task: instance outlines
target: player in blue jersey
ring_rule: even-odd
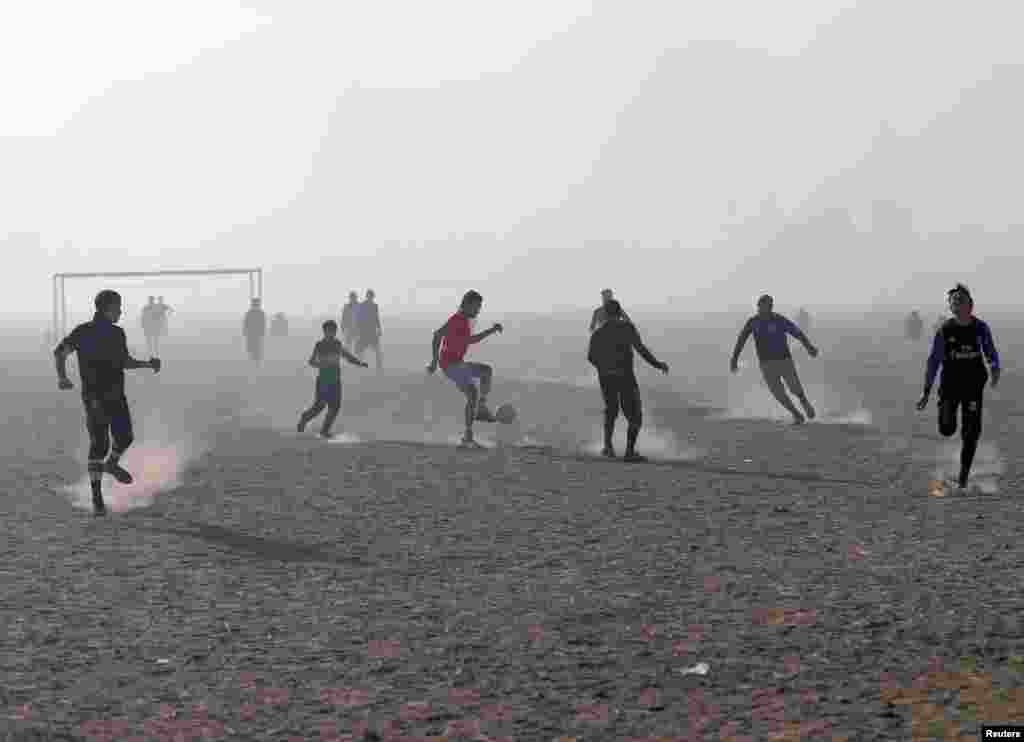
[[[808,399],[800,381],[788,345],[787,335],[791,335],[802,343],[811,357],[817,357],[818,351],[800,328],[787,318],[773,311],[773,298],[769,295],[762,295],[757,302],[758,313],[746,322],[738,337],[730,364],[731,373],[737,373],[739,357],[749,336],[754,335],[756,352],[764,378],[772,394],[793,417],[795,425],[805,423],[805,417],[795,406],[786,392],[783,382],[802,404],[808,418],[813,419],[816,412]]]
[[[936,375],[941,367],[938,401],[939,414],[938,427],[942,436],[949,437],[955,434],[957,427],[957,410],[962,409],[961,436],[962,440],[961,465],[958,483],[961,490],[966,489],[971,468],[980,438],[982,426],[983,391],[990,378],[984,359],[989,361],[993,389],[997,386],[1001,371],[1000,360],[990,328],[987,323],[973,315],[974,304],[969,290],[961,283],[948,292],[949,306],[953,316],[942,325],[935,334],[927,364],[924,391],[917,405],[918,410],[925,410]]]

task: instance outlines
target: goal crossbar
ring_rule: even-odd
[[[62,272],[53,274],[53,333],[56,338],[63,337],[67,331],[67,314],[65,280],[72,278],[109,278],[218,275],[239,275],[244,274],[249,276],[250,299],[263,297],[263,268],[218,268],[216,269],[178,269],[150,271],[75,272]]]

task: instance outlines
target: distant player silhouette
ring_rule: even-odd
[[[810,331],[811,327],[811,318],[809,313],[805,308],[801,307],[798,312],[796,323],[799,328],[806,333]]]
[[[381,370],[382,364],[381,339],[382,333],[382,327],[380,319],[379,307],[374,300],[376,293],[372,290],[367,290],[365,300],[357,306],[354,312],[358,337],[354,350],[356,356],[362,358],[368,348],[373,348],[376,356],[376,368]]]
[[[601,292],[601,305],[593,311],[589,329],[591,334],[608,320],[608,316],[606,306],[608,302],[614,300],[614,296],[611,289],[603,289]],[[620,303],[620,310],[621,318],[628,322],[632,322],[625,311],[621,309]]]
[[[935,378],[941,366],[938,400],[939,414],[938,426],[941,436],[950,437],[956,433],[958,408],[962,410],[961,436],[962,440],[961,463],[958,484],[961,489],[966,488],[982,429],[983,391],[990,378],[993,388],[997,387],[1001,372],[1000,360],[989,325],[973,315],[974,304],[972,296],[966,286],[959,284],[947,293],[952,318],[945,321],[935,334],[927,363],[924,390],[917,404],[917,410],[925,410]],[[991,378],[983,362],[986,357],[991,368]]]
[[[621,410],[627,421],[627,443],[624,460],[632,462],[646,462],[646,458],[637,453],[635,446],[642,424],[642,404],[634,367],[634,349],[651,365],[664,373],[669,373],[668,365],[656,359],[644,345],[635,327],[623,316],[618,302],[611,298],[604,306],[606,317],[604,321],[591,335],[587,359],[597,370],[605,407],[603,456],[614,459],[613,437],[616,420]]]
[[[738,337],[730,365],[731,373],[737,373],[739,357],[749,336],[754,334],[756,351],[763,376],[774,397],[793,417],[795,425],[806,422],[804,415],[800,413],[790,399],[783,384],[798,398],[804,408],[807,418],[815,418],[815,411],[804,391],[788,346],[787,335],[791,335],[802,343],[811,357],[816,357],[819,353],[802,330],[787,318],[773,311],[773,298],[766,294],[758,299],[758,313],[747,320]]]
[[[168,317],[174,311],[173,308],[166,304],[163,296],[159,296],[155,308],[155,315],[157,319],[156,326],[158,338],[162,338],[166,336],[168,332]]]
[[[251,360],[257,362],[262,361],[264,352],[264,343],[267,330],[267,322],[265,313],[261,307],[261,300],[253,297],[250,308],[243,319],[243,334],[245,338],[247,354]]]
[[[913,310],[906,319],[905,324],[905,336],[908,340],[917,341],[922,339],[924,330],[924,322],[918,310]]]
[[[157,307],[154,296],[149,296],[147,305],[142,306],[140,324],[143,330],[146,341],[148,353],[152,356],[158,355],[159,345],[159,331],[158,324]]]
[[[288,323],[284,313],[279,312],[274,315],[271,323],[270,332],[271,336],[276,337],[286,337],[288,334]]]
[[[350,351],[354,349],[358,334],[356,320],[356,315],[359,305],[358,296],[355,291],[350,291],[348,297],[348,302],[343,307],[341,319],[341,340],[345,348]]]

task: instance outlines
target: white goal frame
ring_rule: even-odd
[[[75,278],[109,278],[178,276],[225,275],[249,275],[250,299],[263,297],[263,267],[255,268],[164,270],[150,271],[90,272],[57,273],[53,275],[53,319],[53,335],[56,342],[67,334],[67,309],[65,287],[65,280]]]

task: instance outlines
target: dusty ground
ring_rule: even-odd
[[[544,741],[566,736],[588,741],[665,737],[887,740],[957,738],[976,739],[976,719],[1024,722],[1022,609],[1020,381],[1010,370],[1001,393],[990,395],[979,467],[990,493],[963,499],[927,496],[927,479],[952,455],[934,433],[934,411],[915,416],[907,411],[920,386],[921,350],[849,341],[815,365],[796,352],[811,392],[838,400],[827,423],[795,429],[755,415],[773,409],[754,381],[722,380],[720,348],[712,360],[659,335],[676,382],[643,372],[649,431],[641,441],[661,462],[629,466],[582,456],[598,439],[601,402],[580,366],[558,381],[556,363],[539,351],[516,370],[529,383],[500,378],[500,399],[516,402],[523,422],[508,441],[555,448],[505,447],[471,455],[453,450],[459,402],[451,387],[412,371],[375,375],[347,368],[343,442],[325,443],[288,432],[312,390],[303,338],[253,373],[242,362],[216,361],[186,345],[166,349],[163,375],[138,372],[128,382],[138,430],[136,472],[155,456],[156,494],[131,504],[107,484],[119,512],[94,520],[64,488],[82,480],[84,445],[77,392],[57,393],[47,357],[27,352],[7,359],[3,401],[2,647],[4,727],[9,739],[154,739],[206,732],[214,738],[267,740],[439,736]],[[710,666],[705,676],[681,674],[700,661]]]

